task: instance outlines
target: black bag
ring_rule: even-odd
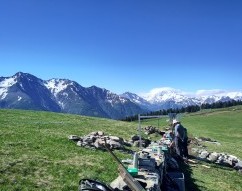
[[[88,190],[91,191],[113,191],[113,189],[107,185],[101,182],[95,180],[89,179],[81,179],[79,182],[79,189],[77,190],[81,191],[85,191],[83,190],[88,191]]]
[[[180,136],[178,136],[183,143],[186,139],[187,137],[187,129],[180,124],[179,125],[177,129],[178,135]]]

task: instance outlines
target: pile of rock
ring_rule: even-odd
[[[75,135],[69,135],[68,139],[76,142],[77,145],[83,147],[94,149],[100,149],[105,150],[105,146],[104,145],[106,140],[106,142],[107,146],[111,149],[122,150],[128,150],[124,147],[126,146],[129,147],[133,146],[135,147],[139,147],[140,145],[140,139],[138,135],[132,135],[130,140],[128,141],[124,140],[122,137],[107,135],[105,135],[105,133],[101,131],[96,131],[98,132],[92,132],[89,134],[82,137]],[[147,147],[151,142],[149,139],[141,138],[141,143],[142,147]]]
[[[241,172],[242,172],[242,162],[238,157],[224,153],[211,152],[207,152],[209,151],[203,149],[199,150],[199,149],[194,148],[193,147],[192,152],[196,154],[198,159],[214,163],[219,164],[224,166],[228,166],[233,168]]]
[[[144,128],[145,134],[148,135],[155,133],[157,133],[161,135],[165,134],[165,132],[163,131],[161,131],[157,128],[152,126],[148,126]]]
[[[124,146],[132,146],[127,142],[123,139],[123,138],[115,136],[105,135],[104,132],[100,131],[96,132],[92,132],[89,134],[82,137],[80,137],[76,135],[71,135],[68,137],[70,141],[71,140],[76,141],[78,146],[95,149],[100,149],[104,150],[105,148],[104,143],[105,145],[105,140],[107,145],[110,149],[114,149],[121,150],[125,148]]]
[[[143,147],[147,147],[151,142],[151,140],[147,139],[141,137],[141,142],[139,137],[138,135],[132,135],[131,138],[132,139],[128,142],[131,144],[135,147],[139,147],[140,145],[140,141],[141,143],[142,148]]]

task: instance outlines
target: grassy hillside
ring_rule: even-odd
[[[129,139],[132,134],[136,134],[138,123],[136,122],[129,123],[105,119],[64,114],[45,112],[14,110],[0,110],[0,190],[8,191],[17,190],[77,190],[79,179],[86,177],[92,178],[109,183],[117,176],[117,166],[110,155],[106,152],[100,151],[94,151],[76,146],[73,142],[68,140],[68,135],[74,134],[82,136],[94,131],[102,130],[107,134],[116,135],[124,138]],[[241,149],[242,141],[242,111],[241,107],[231,108],[232,109],[205,111],[191,115],[185,115],[181,118],[183,123],[187,127],[190,136],[198,136],[209,137],[216,140],[221,143],[221,146],[208,145],[208,149],[219,151],[223,151],[237,156],[242,159],[242,153]],[[195,188],[198,190],[242,190],[242,176],[237,171],[211,164],[209,169],[200,166],[192,167],[186,170],[186,177],[190,181],[187,187],[190,191]],[[159,126],[161,128],[167,125],[166,119],[142,120],[142,126],[149,125]],[[127,158],[128,156],[119,152],[115,152],[119,158]]]

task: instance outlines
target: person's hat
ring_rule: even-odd
[[[172,123],[174,123],[172,124],[179,123],[179,121],[175,119],[174,118]]]

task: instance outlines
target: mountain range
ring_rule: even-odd
[[[242,100],[242,92],[232,92],[224,91],[220,90],[215,93],[207,95],[202,95],[196,94],[198,95],[192,95],[185,92],[168,87],[164,87],[162,88],[158,88],[153,90],[147,94],[142,96],[142,97],[132,93],[128,92],[126,92],[120,96],[130,99],[133,102],[137,104],[142,108],[151,110],[152,111],[157,111],[163,109],[165,109],[174,108],[172,109],[185,107],[193,105],[210,104],[218,102],[225,102],[234,100],[239,101],[237,100]]]
[[[242,100],[242,92],[224,92],[214,95],[202,96],[198,97],[194,96],[189,96],[182,92],[182,91],[171,88],[160,88],[144,96],[139,96],[130,92],[126,92],[120,95],[113,93],[108,90],[94,86],[85,88],[76,82],[68,79],[57,79],[43,80],[33,75],[27,73],[19,72],[14,75],[9,77],[0,77],[0,108],[8,108],[23,109],[40,110],[75,114],[116,119],[122,119],[126,117],[150,111],[156,111],[161,109],[178,108],[194,105],[200,105],[203,103],[208,103],[210,104],[219,101]]]

